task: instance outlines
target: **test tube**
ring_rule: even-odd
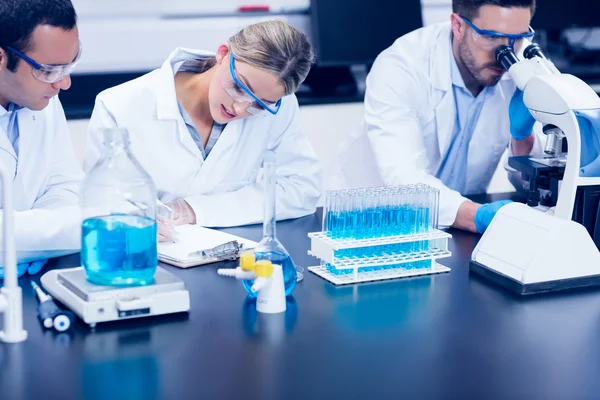
[[[365,189],[361,189],[358,196],[359,202],[359,206],[357,216],[357,223],[356,237],[359,239],[363,239],[368,238],[371,232],[370,226],[371,222],[371,217],[369,207],[369,192]]]
[[[408,193],[407,197],[408,207],[407,218],[406,222],[408,229],[407,234],[413,234],[417,233],[417,219],[418,197],[418,191],[415,185],[412,184],[408,186]]]
[[[333,191],[326,191],[325,207],[323,211],[322,229],[327,235],[327,236],[331,237],[331,231],[332,207],[332,203]]]
[[[393,235],[392,222],[392,218],[391,218],[393,199],[392,193],[393,193],[392,189],[388,188],[383,188],[381,193],[382,197],[381,199],[382,217],[382,236]]]
[[[340,234],[340,237],[345,239],[349,237],[353,228],[352,219],[351,221],[352,213],[352,195],[351,197],[352,190],[342,190],[340,194],[340,198],[341,210],[340,218],[343,222],[343,228]]]
[[[354,238],[354,231],[356,227],[355,215],[356,201],[355,196],[356,190],[350,189],[345,191],[344,195],[345,213],[344,218],[346,226],[345,227],[344,238]]]
[[[422,233],[428,231],[430,203],[428,186],[423,184],[417,184],[417,196],[418,200],[417,209],[417,233]]]
[[[372,197],[373,201],[374,210],[373,211],[373,237],[379,237],[383,236],[385,227],[384,228],[383,222],[384,202],[383,189],[378,187],[373,189]]]
[[[377,209],[377,204],[376,197],[372,189],[365,192],[365,196],[364,222],[365,223],[364,236],[366,238],[373,238],[376,234],[376,225],[375,221]]]
[[[405,196],[405,188],[401,187],[395,187],[393,194],[393,210],[392,214],[394,235],[400,235],[404,234],[403,219],[403,211]]]
[[[435,188],[432,188],[433,206],[431,214],[432,216],[431,229],[438,229],[439,217],[439,199],[440,193],[439,189]]]
[[[342,191],[336,191],[335,194],[333,205],[334,210],[333,215],[333,224],[334,238],[338,238],[342,237],[345,227],[344,215],[343,204],[343,196]]]

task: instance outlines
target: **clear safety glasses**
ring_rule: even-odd
[[[222,83],[224,89],[234,102],[243,103],[247,104],[246,111],[250,114],[255,115],[263,113],[266,111],[274,116],[278,112],[281,104],[281,98],[275,103],[271,103],[260,100],[257,96],[240,81],[237,76],[235,70],[235,60],[234,56],[230,51],[230,67],[231,79],[225,79]]]
[[[6,48],[29,64],[32,68],[32,75],[37,79],[43,82],[50,83],[55,83],[61,80],[71,74],[80,58],[82,53],[81,42],[79,45],[79,51],[73,62],[68,64],[56,65],[40,64],[23,53],[11,47],[7,46]]]
[[[463,16],[459,15],[473,30],[472,35],[474,42],[482,49],[488,51],[493,51],[499,46],[505,43],[505,40],[508,40],[508,44],[514,51],[519,51],[523,44],[524,39],[530,39],[534,37],[535,33],[532,27],[529,27],[529,32],[522,34],[506,34],[488,30],[484,30],[477,27],[468,19]]]

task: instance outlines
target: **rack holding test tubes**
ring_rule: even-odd
[[[448,240],[452,235],[437,229],[439,210],[439,190],[424,184],[407,185],[328,191],[326,195],[326,203],[323,214],[323,231],[308,234],[311,240],[311,249],[308,253],[320,259],[320,265],[307,268],[312,272],[337,285],[399,278],[447,272],[451,269],[437,263],[438,259],[449,257]]]

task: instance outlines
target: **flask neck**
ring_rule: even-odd
[[[263,238],[268,238],[275,239],[276,235],[276,176],[275,155],[274,151],[270,150],[266,152],[263,167],[263,178],[265,195],[264,198],[264,206]]]
[[[127,130],[119,128],[114,129],[108,129],[104,131],[104,135],[103,140],[105,152],[110,155],[115,155],[124,152],[128,151],[129,145],[129,136]]]

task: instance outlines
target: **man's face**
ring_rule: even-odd
[[[58,81],[53,83],[44,82],[36,78],[32,73],[33,66],[20,58],[15,71],[8,71],[6,52],[10,50],[5,50],[0,53],[0,103],[4,106],[11,102],[33,110],[41,110],[45,108],[52,97],[58,95],[60,90],[66,90],[71,86],[70,76],[66,76]],[[72,63],[80,51],[78,30],[76,26],[70,30],[66,30],[48,25],[38,25],[32,33],[30,50],[23,53],[39,64],[56,65],[63,65]]]
[[[493,49],[489,46],[489,40],[486,44],[486,38],[478,34],[464,21],[458,17],[460,21],[459,35],[457,35],[456,23],[453,30],[458,43],[459,57],[474,79],[482,86],[493,86],[498,83],[505,71],[495,59],[494,52],[498,46],[509,43],[508,38],[496,38]],[[531,17],[531,10],[527,7],[519,7],[507,8],[491,5],[485,5],[480,8],[477,16],[471,21],[477,28],[504,34],[521,34],[528,33]],[[519,52],[522,41],[517,41],[515,45],[515,52]]]

